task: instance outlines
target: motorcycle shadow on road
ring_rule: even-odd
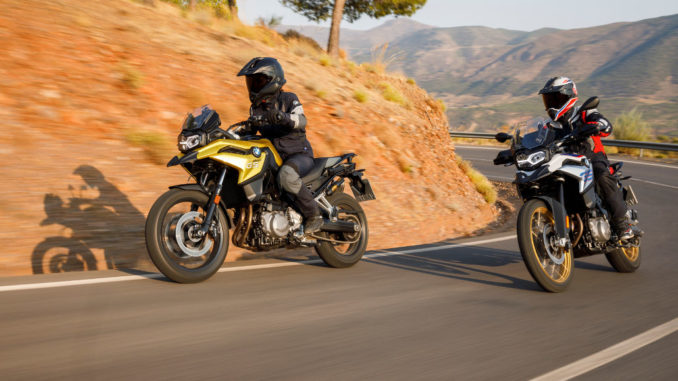
[[[493,270],[494,269],[517,263],[523,263],[519,252],[476,246],[451,248],[418,253],[402,254],[381,257],[367,258],[362,261],[399,269],[450,278],[487,285],[531,291],[541,291],[540,287],[530,280],[518,278],[504,273]],[[525,273],[525,277],[529,279],[529,274]]]
[[[46,238],[34,248],[31,258],[32,270],[34,274],[95,270],[107,268],[111,269],[134,268],[143,263],[148,263],[144,240],[144,231],[145,217],[116,186],[106,179],[101,171],[90,165],[80,165],[72,172],[82,178],[84,184],[78,187],[68,186],[72,196],[65,202],[57,195],[49,193],[44,195],[44,207],[47,218],[40,223],[40,226],[55,224],[64,226],[64,234]],[[99,263],[93,251],[97,249],[103,250],[105,263]]]

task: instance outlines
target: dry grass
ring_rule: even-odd
[[[116,70],[120,76],[121,81],[130,88],[134,90],[138,89],[142,87],[144,82],[144,77],[143,73],[128,63],[126,62],[122,62],[117,66]]]
[[[321,99],[326,99],[328,94],[327,93],[325,90],[317,90],[315,93],[316,96]]]
[[[402,52],[395,53],[387,55],[389,45],[390,44],[386,43],[371,50],[371,54],[372,58],[370,63],[365,63],[362,65],[366,71],[373,73],[382,74],[386,73],[388,69],[389,65],[398,60],[402,54]]]
[[[322,54],[318,59],[319,64],[326,67],[332,66],[336,66],[335,62],[330,56],[326,54]]]
[[[169,139],[163,134],[151,131],[130,131],[125,134],[125,140],[132,145],[141,148],[148,160],[155,164],[162,165],[169,161],[171,153],[174,149],[174,148]]]
[[[378,74],[383,73],[383,68],[381,68],[373,64],[367,63],[362,63],[360,66],[362,69],[369,73],[373,73]]]
[[[402,106],[407,106],[409,103],[405,97],[398,89],[394,87],[390,84],[386,82],[382,82],[378,85],[381,90],[383,98],[388,101],[396,103]]]
[[[464,172],[474,185],[477,191],[483,196],[487,203],[492,204],[496,201],[497,197],[497,193],[494,187],[488,179],[481,173],[474,169],[470,163],[466,161],[461,159],[461,157],[457,156],[456,161],[460,169]]]

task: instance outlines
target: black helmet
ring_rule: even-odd
[[[283,70],[280,64],[275,58],[267,57],[256,57],[247,63],[239,72],[237,76],[246,76],[246,81],[249,93],[250,101],[254,104],[266,97],[274,94],[279,91],[286,82]]]
[[[564,115],[568,114],[577,101],[577,91],[575,83],[571,79],[564,77],[553,77],[547,81],[543,88],[539,92],[542,96],[545,108],[551,118],[556,121]]]

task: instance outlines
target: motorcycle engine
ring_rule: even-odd
[[[291,232],[299,229],[303,220],[302,216],[292,209],[288,208],[284,211],[265,211],[260,214],[260,221],[262,229],[269,236],[276,238],[285,238]]]
[[[611,230],[610,225],[606,218],[602,217],[598,217],[594,218],[589,218],[588,223],[589,229],[594,240],[598,242],[603,243],[607,242],[610,238],[611,234]]]

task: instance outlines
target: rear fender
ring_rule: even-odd
[[[204,187],[199,184],[193,183],[183,184],[170,186],[169,189],[179,189],[189,191],[197,191],[205,194],[209,196],[210,194]],[[226,205],[223,199],[220,199],[220,206],[225,215],[226,215],[227,219],[228,228],[230,229],[234,226],[230,216],[227,211]]]

